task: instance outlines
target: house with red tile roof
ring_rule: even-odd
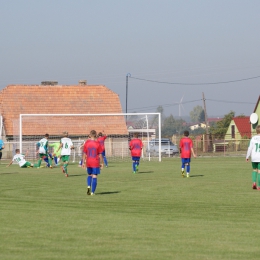
[[[246,116],[242,117],[234,117],[231,121],[225,137],[226,140],[240,140],[243,138],[251,138],[252,133],[250,121],[250,117],[249,116]]]
[[[253,113],[257,114],[258,118],[258,121],[254,124],[252,124],[252,129],[255,135],[256,132],[255,131],[256,126],[258,125],[260,121],[259,122],[260,114],[260,104],[259,106],[260,102],[260,95],[259,95],[256,105],[254,109]]]
[[[49,82],[44,82],[40,85],[9,85],[0,92],[0,114],[3,120],[3,131],[4,135],[7,139],[11,139],[19,134],[19,118],[20,114],[101,114],[122,113],[122,108],[118,94],[112,91],[103,85],[87,85],[85,81],[80,81],[78,85],[60,85],[56,82],[51,81]],[[70,136],[85,136],[93,129],[99,132],[104,130],[107,135],[127,135],[128,133],[124,116],[106,116],[78,117],[68,116],[24,117],[22,124],[22,136],[28,136],[37,135],[41,136],[47,133],[56,136],[60,136],[62,132],[67,131]]]

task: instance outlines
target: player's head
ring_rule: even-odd
[[[185,130],[184,132],[184,136],[188,137],[189,135],[189,131]]]
[[[48,139],[49,138],[49,134],[47,133],[43,136]]]
[[[98,136],[102,136],[103,135],[101,131],[100,133],[99,131]]]
[[[17,149],[15,150],[16,154],[20,153],[20,149]]]
[[[90,138],[96,138],[97,136],[97,132],[95,130],[91,130],[90,133]]]
[[[139,133],[136,132],[132,135],[136,138],[138,138],[139,134]]]
[[[260,126],[259,124],[256,128],[256,133],[259,134],[260,134]]]
[[[68,132],[64,131],[66,132],[63,132],[63,136],[66,137],[68,137]]]

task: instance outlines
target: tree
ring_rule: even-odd
[[[167,137],[170,138],[175,132],[175,120],[173,116],[171,114],[170,116],[165,118],[163,121],[162,131],[161,132],[163,137]]]
[[[195,135],[193,136],[199,135],[206,134],[206,132],[205,128],[200,128],[202,127],[195,129],[190,131],[190,135]]]
[[[203,123],[201,122],[205,122],[205,113],[204,109],[203,109],[200,114],[198,120],[198,122]]]
[[[205,113],[203,108],[201,107],[203,106],[199,106],[199,105],[195,107],[194,107],[193,111],[190,112],[190,117],[192,122],[205,122]]]
[[[182,119],[175,119],[171,114],[168,118],[167,116],[163,121],[162,130],[162,137],[170,138],[175,134],[179,134],[179,135],[185,130],[186,126],[185,121]]]
[[[225,135],[227,131],[231,121],[235,116],[235,112],[234,111],[230,111],[230,113],[225,115],[223,119],[217,122],[216,123],[214,126],[210,127],[210,134],[215,135],[216,138],[224,138]]]
[[[154,128],[157,129],[158,127],[158,121],[157,116],[154,116],[152,119],[150,126],[150,128]],[[164,110],[162,106],[158,106],[156,110],[156,113],[160,113],[161,115],[161,120],[163,126],[164,116]]]

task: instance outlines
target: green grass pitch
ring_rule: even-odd
[[[86,196],[86,172],[76,165],[69,165],[69,178],[64,177],[59,168],[49,169],[22,169],[17,165],[13,165],[8,168],[1,162],[0,171],[0,259],[34,260],[39,259],[103,259],[143,259],[179,259],[183,260],[224,259],[260,259],[260,214],[259,205],[260,191],[251,189],[251,163],[246,163],[244,158],[212,158],[191,159],[191,178],[181,178],[179,158],[163,158],[163,162],[153,162],[141,161],[139,173],[133,175],[131,162],[110,163],[109,168],[104,168],[98,179],[98,184],[95,196]]]

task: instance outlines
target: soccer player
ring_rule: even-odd
[[[189,176],[190,170],[191,154],[192,152],[193,157],[196,158],[193,147],[193,142],[191,138],[189,138],[189,131],[184,131],[184,135],[181,139],[179,145],[181,160],[182,164],[181,167],[181,171],[182,177],[185,177],[184,170],[185,172],[185,165],[186,167],[186,173],[188,178]]]
[[[87,183],[87,195],[94,195],[97,185],[97,177],[100,173],[100,162],[102,150],[100,143],[96,140],[96,136],[97,134],[95,130],[91,130],[90,133],[90,139],[87,140],[84,145],[83,151],[82,164],[82,168],[85,168],[85,164],[86,165],[86,169],[88,176],[86,181]]]
[[[249,161],[249,157],[251,157],[252,169],[253,169],[252,174],[252,181],[253,183],[252,188],[255,189],[260,190],[260,126],[259,124],[256,128],[256,131],[257,135],[253,136],[250,141],[249,144],[246,156],[246,160],[247,162]],[[257,182],[257,186],[256,184]]]
[[[4,149],[5,145],[4,147],[4,143],[2,139],[0,139],[0,162],[2,158],[2,149]]]
[[[15,160],[18,163],[21,168],[28,168],[33,167],[35,166],[31,163],[26,161],[25,158],[27,155],[28,151],[27,150],[26,155],[24,155],[20,153],[20,149],[16,149],[15,151],[16,153],[11,161],[6,167],[9,167]]]
[[[35,167],[39,168],[41,165],[42,160],[46,161],[46,162],[50,168],[52,168],[51,164],[51,160],[48,156],[48,142],[49,134],[45,134],[44,136],[37,144],[38,149],[37,153],[38,153],[40,158],[35,166]]]
[[[75,149],[74,148],[72,141],[68,136],[68,132],[63,132],[63,138],[61,138],[59,147],[57,151],[58,153],[61,148],[61,161],[63,162],[63,166],[61,166],[62,171],[65,175],[66,177],[70,176],[68,174],[67,166],[68,167],[70,155],[71,153],[71,149]]]
[[[97,140],[100,144],[102,149],[102,164],[101,162],[102,168],[104,163],[106,168],[107,166],[108,168],[108,164],[105,152],[105,141],[107,137],[106,135],[101,132],[99,132]]]
[[[60,152],[60,150],[58,151],[60,144],[60,142],[56,142],[56,143],[49,144],[49,147],[53,147],[53,152],[52,154],[48,154],[52,157],[53,157],[55,164],[55,166],[57,166],[60,159],[61,150]]]
[[[134,174],[138,171],[142,148],[143,148],[143,144],[141,140],[138,138],[139,134],[138,133],[134,133],[134,138],[132,139],[131,140],[129,144],[129,150],[130,148],[133,163],[132,164],[133,172]]]

